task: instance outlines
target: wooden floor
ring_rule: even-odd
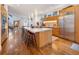
[[[5,42],[3,45],[2,50],[2,54],[5,55],[69,55],[72,54],[72,55],[76,54],[74,55],[79,54],[79,51],[75,51],[71,49],[70,50],[70,46],[72,45],[72,42],[70,41],[59,38],[55,38],[57,39],[55,41],[53,37],[52,42],[52,43],[46,46],[39,49],[33,48],[27,48],[27,45],[25,45],[21,35],[21,29],[17,29],[13,30],[10,30],[9,33],[9,37]]]
[[[24,43],[21,36],[21,32],[19,31],[22,31],[18,29],[16,30],[10,30],[9,33],[9,37],[5,43],[4,44],[2,48],[4,48],[2,50],[2,54],[7,54],[14,55],[19,54],[17,55],[24,54],[29,55],[30,53],[30,52],[27,48],[27,47]]]

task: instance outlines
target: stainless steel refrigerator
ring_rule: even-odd
[[[60,37],[68,39],[74,41],[75,36],[74,33],[75,33],[74,26],[74,22],[75,18],[74,20],[74,14],[72,13],[68,13],[63,16],[59,18],[59,22],[60,30]]]

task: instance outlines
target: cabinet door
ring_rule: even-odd
[[[64,18],[64,27],[65,33],[64,31],[65,35],[64,37],[73,41],[74,41],[74,14],[72,13],[68,15],[65,15]]]

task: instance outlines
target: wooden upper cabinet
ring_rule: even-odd
[[[75,11],[75,7],[74,6],[70,6],[68,7],[63,9],[59,11],[60,15],[63,16],[67,13],[69,12],[70,14],[70,12],[74,13]]]
[[[58,17],[60,16],[49,16],[45,18],[45,21],[51,21],[58,20]]]

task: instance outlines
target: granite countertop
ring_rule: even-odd
[[[52,30],[51,28],[35,28],[27,27],[23,27],[26,29],[32,32],[32,33],[41,32],[45,31]]]

